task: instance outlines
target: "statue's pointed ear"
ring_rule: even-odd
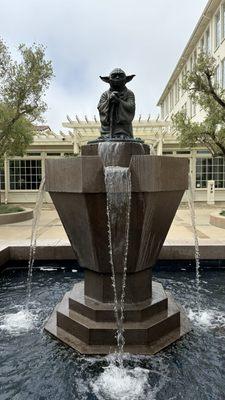
[[[126,79],[126,83],[131,81],[136,75],[129,75],[131,76],[127,76]]]
[[[107,83],[110,83],[109,78],[110,77],[104,77],[100,76],[100,79]]]

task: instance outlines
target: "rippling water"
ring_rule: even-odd
[[[0,400],[102,400],[169,400],[221,400],[225,399],[225,270],[207,270],[202,272],[201,297],[201,313],[199,319],[195,304],[195,274],[186,270],[173,271],[161,270],[154,273],[154,279],[162,282],[165,288],[169,289],[185,308],[193,324],[193,331],[183,339],[154,357],[140,357],[125,355],[124,370],[119,370],[113,361],[113,356],[92,358],[80,356],[67,347],[59,343],[43,331],[43,326],[55,305],[67,290],[71,288],[74,282],[84,278],[75,266],[73,271],[50,268],[34,269],[30,314],[24,325],[23,307],[26,300],[26,278],[27,274],[25,270],[8,270],[1,274],[0,307]]]

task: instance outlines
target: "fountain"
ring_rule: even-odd
[[[102,95],[98,106],[101,122],[101,138],[82,147],[81,156],[69,159],[46,160],[46,189],[50,194],[66,231],[72,247],[85,272],[84,282],[76,283],[71,291],[66,293],[62,301],[57,305],[45,327],[48,332],[60,340],[83,354],[108,354],[116,349],[116,338],[120,354],[124,351],[134,354],[154,354],[174,342],[190,330],[186,315],[169,292],[165,291],[160,283],[152,281],[152,268],[155,264],[169,229],[184,192],[188,186],[188,161],[184,159],[151,155],[149,147],[139,140],[133,138],[131,122],[134,116],[135,105],[133,93],[125,87],[125,83],[132,79],[134,75],[127,77],[124,72],[118,69],[102,79],[110,84],[110,89]]]

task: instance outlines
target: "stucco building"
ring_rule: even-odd
[[[199,52],[203,51],[211,54],[217,60],[217,66],[215,79],[225,89],[225,2],[221,0],[209,0],[178,62],[158,102],[161,109],[161,119],[165,121],[170,121],[172,115],[181,110],[185,110],[188,116],[199,123],[204,117],[204,113],[188,96],[181,88],[181,84],[183,77],[187,71],[192,69]],[[209,152],[203,148],[197,147],[190,151],[190,169],[195,190],[195,200],[205,201],[207,196],[207,183],[211,180],[215,180],[215,201],[225,201],[225,161],[223,157],[212,158]]]

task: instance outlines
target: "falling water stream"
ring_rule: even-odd
[[[187,194],[189,210],[190,210],[191,221],[194,238],[195,248],[195,254],[196,274],[196,305],[198,316],[200,319],[201,307],[200,284],[200,257],[199,244],[196,225],[196,219],[194,203],[194,196],[191,176],[189,173],[188,182],[188,190]]]
[[[188,204],[190,212],[192,228],[193,233],[194,237],[195,251],[195,267],[196,265],[195,274],[195,278],[196,294],[195,301],[196,305],[195,307],[197,311],[190,309],[188,317],[194,322],[201,326],[207,326],[213,323],[215,317],[215,313],[209,312],[208,308],[204,309],[202,308],[201,289],[200,265],[200,254],[198,236],[196,225],[196,219],[194,203],[194,195],[192,181],[191,176],[189,173],[188,182]]]
[[[118,359],[120,366],[122,363],[123,349],[125,344],[123,323],[124,317],[124,304],[126,283],[127,261],[129,230],[130,211],[131,191],[131,178],[129,168],[124,168],[116,166],[105,167],[105,181],[107,196],[108,233],[110,261],[112,273],[112,283],[114,294],[114,309],[117,326],[117,331],[116,335],[118,350]],[[122,278],[121,283],[117,282],[118,276],[118,271]],[[117,287],[121,285],[121,290]]]
[[[123,364],[127,356],[124,352],[125,339],[124,334],[124,306],[126,290],[127,260],[129,241],[130,210],[131,206],[131,174],[129,168],[118,166],[120,162],[120,147],[123,143],[112,143],[107,142],[99,144],[98,152],[103,162],[107,202],[108,233],[109,253],[112,276],[112,284],[114,296],[114,310],[117,329],[116,333],[117,351],[111,355],[108,366],[104,368],[103,372],[93,384],[93,390],[98,399],[117,399],[126,400],[131,399],[140,400],[146,398],[146,393],[148,393],[148,399],[155,399],[155,393],[148,383],[149,370],[144,368],[131,368]],[[140,144],[142,153],[144,153],[144,147]]]
[[[109,247],[109,252],[112,275],[112,284],[114,296],[114,310],[117,327],[116,337],[117,343],[117,360],[120,366],[122,366],[123,360],[123,351],[125,342],[123,322],[124,320],[124,305],[126,284],[127,262],[129,239],[130,206],[131,202],[131,176],[129,168],[116,165],[119,161],[119,156],[120,143],[110,143],[106,142],[99,144],[98,152],[103,162],[104,170],[105,183],[107,198],[108,237]]]
[[[33,214],[32,228],[30,246],[28,266],[28,271],[26,289],[26,297],[25,304],[18,304],[14,306],[12,312],[5,314],[2,323],[3,328],[8,331],[12,334],[17,335],[23,332],[31,330],[33,328],[35,320],[37,319],[37,315],[38,310],[31,310],[30,305],[31,296],[32,280],[33,267],[35,256],[36,247],[37,231],[39,223],[43,201],[44,192],[45,178],[43,178],[40,184],[38,192],[37,197],[35,208]]]
[[[42,208],[44,195],[45,177],[44,177],[41,182],[39,188],[36,201],[33,218],[32,225],[31,238],[29,256],[28,266],[27,287],[26,305],[26,309],[30,308],[29,307],[30,300],[31,294],[32,280],[33,266],[35,258],[36,246],[37,235],[37,231],[41,214],[41,210]]]

